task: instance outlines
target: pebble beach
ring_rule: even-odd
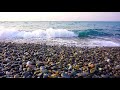
[[[120,47],[93,47],[91,48],[87,47],[63,46],[62,44],[61,46],[53,45],[55,46],[43,44],[27,43],[20,43],[4,42],[0,42],[0,78],[120,78]]]

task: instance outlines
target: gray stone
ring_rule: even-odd
[[[62,78],[70,78],[70,76],[66,73],[64,72],[61,74]]]
[[[24,78],[30,77],[31,73],[32,72],[27,72],[23,73]]]
[[[44,73],[43,76],[43,78],[48,78],[48,74],[46,73]]]
[[[120,69],[120,65],[116,65],[115,68],[116,70]]]
[[[4,72],[0,72],[0,76],[4,76],[5,75]]]

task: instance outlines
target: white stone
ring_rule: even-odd
[[[102,69],[103,68],[99,68],[100,72]]]
[[[25,64],[30,65],[33,63],[29,61]]]
[[[110,62],[110,59],[108,59],[104,61]]]
[[[69,68],[68,66],[68,69],[72,69],[72,65],[68,64]]]

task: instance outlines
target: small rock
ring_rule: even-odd
[[[4,72],[0,72],[0,76],[4,76]]]
[[[11,60],[7,58],[4,60],[7,61],[7,62]]]
[[[102,74],[101,77],[104,78],[108,78],[110,76]]]
[[[118,70],[120,69],[120,65],[116,65],[115,69]]]
[[[56,64],[52,62],[48,63],[52,66],[54,66]]]
[[[27,69],[28,68],[23,68],[23,71],[26,71]]]
[[[93,75],[92,78],[99,78],[99,76],[95,75]]]
[[[34,75],[39,74],[41,72],[38,70],[34,72]]]
[[[51,69],[53,70],[57,70],[56,66],[52,66]]]
[[[3,64],[7,64],[9,62],[7,61],[3,61]]]
[[[110,62],[110,59],[106,59],[105,61]]]
[[[18,61],[18,64],[21,65],[22,65],[22,61]]]
[[[71,72],[71,76],[74,76],[78,73],[76,71],[72,70]]]
[[[43,78],[48,78],[48,74],[46,73],[44,73],[43,76]]]
[[[21,59],[22,58],[17,58],[16,61],[20,61]]]
[[[83,66],[85,67],[82,67],[82,71],[87,72],[89,71],[87,70],[89,70],[87,66]]]
[[[11,75],[13,73],[6,71],[6,75]]]
[[[24,78],[30,77],[31,74],[32,76],[31,72],[27,72],[23,73],[23,75]]]
[[[86,72],[82,72],[84,73],[80,73],[79,76],[85,77],[90,73]]]
[[[26,63],[26,67],[28,67],[32,69],[36,66],[34,65],[33,64],[33,63],[29,61]]]
[[[17,74],[13,76],[15,77],[13,78],[19,78],[19,75]]]
[[[90,73],[94,73],[96,70],[96,68],[92,68],[91,70],[90,68]]]
[[[88,67],[90,68],[94,68],[96,66],[92,63],[88,63]]]
[[[48,73],[48,71],[49,70],[46,69],[42,70],[42,73]]]
[[[61,74],[62,78],[70,78],[70,76],[66,73],[64,72]]]
[[[44,63],[37,63],[36,65],[37,67],[44,66]]]
[[[99,68],[99,71],[103,70],[101,69],[103,68]]]
[[[19,70],[20,71],[22,71],[22,65],[20,65]]]
[[[17,64],[13,64],[12,63],[11,68],[14,68],[20,65]]]
[[[27,70],[28,72],[32,71],[32,69],[28,67]]]
[[[23,53],[26,55],[29,55],[29,53],[27,52]]]
[[[40,68],[40,72],[41,71],[45,70],[45,66],[41,66]]]
[[[40,73],[36,75],[40,78],[43,78],[43,73]]]
[[[30,62],[29,60],[26,64],[26,68],[27,66],[31,66],[32,64],[31,60]]]
[[[52,78],[57,78],[58,75],[57,74],[53,74],[49,77]]]
[[[70,64],[68,64],[68,70],[72,69],[72,65]]]
[[[25,78],[32,78],[32,75],[29,75]]]

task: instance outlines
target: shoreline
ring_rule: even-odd
[[[91,48],[87,47],[76,47],[72,46],[72,47],[54,45],[56,46],[43,44],[33,43],[25,43],[5,42],[0,42],[0,77],[3,78],[3,77],[8,78],[117,78],[115,77],[120,78],[120,47],[95,47]]]
[[[120,45],[110,45],[111,43],[108,44],[108,46],[106,45],[99,45],[102,43],[98,44],[94,44],[96,43],[91,44],[91,42],[87,41],[89,42],[83,41],[77,42],[75,41],[74,43],[74,40],[69,41],[68,39],[68,41],[64,41],[64,39],[62,40],[61,38],[60,42],[58,38],[58,40],[56,39],[57,40],[51,39],[47,39],[49,40],[43,39],[33,39],[29,40],[31,39],[27,39],[23,40],[25,39],[11,40],[13,39],[9,40],[11,39],[5,40],[7,39],[3,40],[0,39],[0,43],[9,43],[22,44],[26,43],[27,44],[40,44],[40,45],[44,44],[50,46],[58,46],[73,47],[84,48],[89,47],[87,48],[92,48],[101,47],[99,48],[105,47],[120,47]],[[103,40],[102,44],[104,42]],[[99,43],[99,40],[98,41]]]

